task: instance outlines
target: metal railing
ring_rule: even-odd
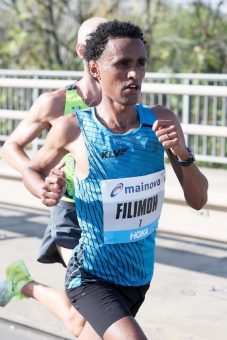
[[[204,85],[227,85],[227,74],[221,74],[191,73],[160,73],[146,72],[145,78],[145,82],[151,82],[178,83]],[[23,78],[46,79],[69,79],[73,80],[82,78],[83,71],[65,71],[43,70],[27,70],[5,69],[0,69],[0,77],[7,78],[5,77],[16,78]]]
[[[28,70],[4,69],[0,69],[0,77],[5,78],[17,78],[46,79],[69,79],[74,80],[79,79],[83,76],[83,71],[61,71],[41,70]]]
[[[181,123],[188,143],[194,148],[197,160],[215,163],[220,163],[227,164],[227,86],[213,84],[222,81],[227,83],[227,75],[221,75],[217,78],[216,74],[216,81],[211,85],[193,85],[165,83],[153,83],[144,82],[142,88],[142,99],[144,104],[151,105],[160,104],[174,111]],[[9,73],[7,78],[0,78],[0,141],[4,141],[7,137],[15,128],[21,119],[26,116],[28,110],[36,98],[44,91],[51,91],[69,84],[69,80],[55,79],[33,79],[30,74],[29,78],[11,78]],[[32,147],[36,149],[43,143],[44,133],[40,138],[33,142]],[[207,81],[214,80],[213,75],[203,75],[203,79],[207,78]],[[184,75],[180,75],[175,79],[180,78],[185,81]],[[156,79],[162,78],[162,75],[158,74]],[[146,81],[147,79],[150,74],[146,74]],[[48,72],[46,70],[43,75]],[[167,74],[164,78],[167,79]],[[13,70],[7,70],[8,72]]]

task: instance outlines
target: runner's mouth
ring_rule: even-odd
[[[130,83],[132,84],[125,85],[123,88],[123,90],[131,91],[136,92],[134,91],[139,91],[141,87],[139,84],[135,83]]]

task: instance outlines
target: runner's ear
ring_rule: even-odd
[[[84,44],[78,43],[76,46],[76,52],[79,58],[82,59],[84,58],[84,54],[85,46]]]
[[[97,62],[92,60],[90,60],[88,66],[89,64],[89,70],[92,76],[97,79],[100,80],[101,78],[100,79],[100,74]]]

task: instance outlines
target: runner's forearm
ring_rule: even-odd
[[[1,155],[5,162],[13,168],[22,174],[23,169],[29,164],[30,160],[30,159],[22,147],[20,147],[17,143],[13,142],[6,142],[3,146],[1,151]]]
[[[195,164],[191,164],[190,166],[186,167],[180,166],[180,165],[176,158],[173,154],[169,148],[166,152],[176,175],[183,190],[185,199],[188,205],[195,209],[199,210],[206,204],[207,200],[207,196],[208,182],[206,178],[200,171]]]
[[[42,196],[42,189],[45,182],[44,178],[46,178],[42,174],[34,170],[30,167],[25,167],[22,173],[22,176],[24,184],[29,191],[35,196],[39,198],[43,197]]]
[[[207,202],[207,198],[208,182],[206,178],[200,171],[195,164],[191,164],[190,166],[186,167],[182,167],[183,180],[182,181],[182,186],[184,193],[185,199],[188,205],[197,210],[201,209]]]

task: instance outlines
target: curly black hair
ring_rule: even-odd
[[[146,47],[146,41],[144,40],[143,33],[140,28],[140,27],[128,22],[119,21],[115,19],[115,20],[100,24],[96,30],[88,35],[88,37],[86,40],[85,48],[84,59],[89,62],[91,60],[97,60],[102,54],[110,38],[119,38],[123,37],[136,38],[141,39]]]

